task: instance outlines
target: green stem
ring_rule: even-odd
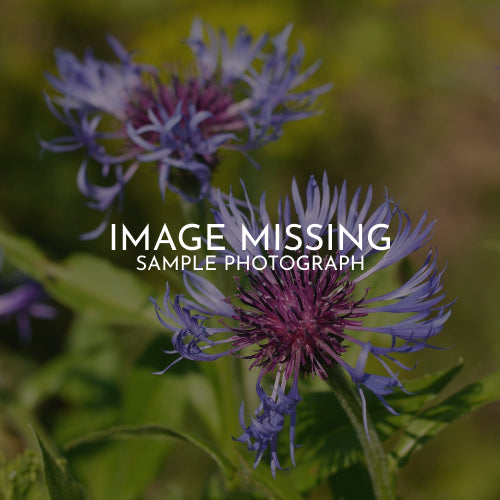
[[[351,381],[347,379],[341,366],[337,365],[329,369],[329,374],[327,381],[340,404],[344,410],[354,428],[361,445],[363,451],[366,464],[372,483],[374,495],[377,500],[392,500],[396,498],[391,477],[387,465],[387,460],[385,452],[378,437],[376,430],[368,415],[367,418],[367,425],[370,438],[366,434],[364,426],[362,405],[358,394],[357,394]]]

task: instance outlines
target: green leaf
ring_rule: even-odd
[[[154,292],[137,278],[131,271],[121,269],[104,259],[85,254],[74,254],[61,263],[51,262],[32,241],[0,231],[0,244],[9,260],[27,274],[43,284],[47,292],[62,304],[75,311],[93,314],[106,323],[133,325],[155,330],[163,330],[155,316],[154,309],[148,299]]]
[[[18,390],[19,400],[28,409],[34,408],[48,398],[56,395],[67,403],[79,406],[88,406],[99,409],[116,407],[118,397],[118,377],[120,373],[120,358],[112,330],[98,322],[94,316],[75,316],[67,337],[67,350],[60,355],[48,361],[22,381]]]
[[[36,436],[40,447],[43,464],[45,484],[51,500],[82,500],[85,498],[81,485],[74,480],[66,469],[60,466],[46,447],[41,439],[35,431]]]
[[[152,369],[140,360],[139,365],[130,370],[118,365],[120,377],[116,379],[113,368],[108,372],[109,366],[92,366],[96,377],[104,383],[98,390],[94,389],[88,396],[95,395],[94,399],[84,398],[81,389],[92,388],[93,378],[79,377],[83,364],[70,384],[63,385],[61,394],[65,400],[73,401],[73,405],[57,418],[55,428],[58,442],[67,442],[81,435],[84,428],[88,432],[99,432],[117,425],[138,425],[153,422],[178,427],[186,413],[187,399],[181,378],[177,376],[162,377],[151,375]],[[114,498],[128,500],[137,499],[161,471],[166,459],[177,443],[172,440],[157,440],[146,444],[137,440],[129,441],[120,440],[77,448],[67,454],[74,471],[86,487],[90,497],[96,500]],[[73,336],[72,349],[73,354],[80,353],[88,358],[104,359],[99,354],[99,347],[92,341],[85,347],[82,343],[84,339]],[[148,351],[148,356],[155,354],[159,357],[164,356],[157,341]],[[110,382],[115,387],[109,398],[102,398]],[[70,399],[72,395],[67,389],[76,390],[80,400]],[[102,338],[101,347],[107,343],[99,334],[94,340]],[[88,332],[89,337],[93,336],[98,327]],[[122,358],[115,352],[119,363]],[[110,345],[102,354],[109,352]]]
[[[201,435],[206,436],[205,428],[199,424],[204,423],[212,430],[219,421],[213,401],[213,389],[206,378],[198,371],[196,363],[177,366],[166,376],[156,376],[151,374],[170,362],[161,349],[165,349],[167,340],[161,336],[156,337],[139,357],[134,353],[134,367],[123,369],[123,356],[118,355],[116,342],[124,339],[111,334],[110,330],[96,322],[93,317],[83,316],[76,319],[68,337],[68,354],[56,364],[49,362],[41,377],[36,376],[26,388],[25,395],[38,394],[37,390],[52,391],[68,405],[63,413],[57,415],[54,427],[55,437],[58,442],[67,442],[81,435],[83,430],[98,432],[117,425],[134,426],[155,423],[178,429],[184,424],[188,410],[192,416],[191,404],[201,410],[205,403],[209,408],[204,413],[204,419],[192,419]],[[137,440],[118,440],[75,449],[68,452],[67,456],[76,475],[85,485],[90,497],[96,499],[119,498],[123,500],[137,499],[164,469],[165,462],[176,460],[168,457],[175,452],[179,444],[176,440],[156,439],[147,443]],[[172,474],[168,482],[184,485],[185,479]],[[200,461],[211,468],[211,474],[215,469],[205,456],[199,456]],[[198,452],[186,445],[186,455],[195,457]],[[232,443],[230,434],[227,439]]]
[[[426,407],[429,403],[437,397],[441,392],[455,377],[461,370],[463,366],[463,360],[459,359],[458,363],[450,368],[436,372],[432,374],[427,374],[422,377],[404,383],[405,388],[410,394],[398,391],[386,397],[387,402],[400,414],[395,416],[386,411],[384,407],[379,404],[374,397],[370,394],[369,399],[376,407],[375,420],[378,432],[383,440],[391,436],[409,422],[411,418]]]
[[[117,426],[102,432],[95,432],[67,443],[64,448],[67,453],[79,452],[84,453],[86,449],[96,444],[104,444],[112,441],[142,438],[159,439],[169,439],[174,438],[190,443],[210,457],[223,473],[227,479],[246,488],[250,488],[263,494],[267,497],[285,500],[298,500],[302,498],[285,475],[279,475],[274,480],[268,468],[263,465],[254,471],[241,456],[238,468],[219,450],[204,440],[189,433],[167,426],[155,424],[132,426]]]
[[[50,265],[48,260],[36,245],[26,238],[12,235],[0,230],[0,247],[11,262],[24,272],[35,279],[40,281],[42,280]]]
[[[75,254],[66,259],[62,265],[51,268],[51,279],[45,284],[48,291],[59,301],[72,309],[97,314],[101,320],[117,324],[135,325],[149,328],[160,329],[159,324],[155,317],[153,308],[149,301],[151,291],[138,280],[131,272],[120,269],[107,261],[90,255],[80,254]]]
[[[73,451],[78,448],[91,444],[101,443],[119,439],[144,438],[144,437],[155,438],[176,438],[190,443],[208,455],[222,470],[226,477],[231,478],[235,472],[235,467],[229,460],[212,445],[197,437],[191,434],[165,426],[156,424],[145,424],[147,425],[129,426],[117,426],[105,431],[95,432],[81,438],[72,441],[65,446],[65,451]]]
[[[296,452],[298,465],[292,477],[297,487],[302,491],[307,491],[330,476],[357,463],[362,457],[362,451],[354,431],[342,409],[331,392],[309,392],[303,395],[304,401],[298,406],[297,431],[296,442],[302,446]],[[414,415],[423,409],[457,374],[461,369],[462,361],[451,368],[404,383],[406,389],[413,394],[407,394],[399,390],[386,398],[389,403],[400,415],[391,415],[372,393],[366,392],[368,411],[382,441],[387,439],[409,424]]]
[[[396,465],[400,467],[406,464],[411,454],[422,447],[425,443],[452,422],[462,416],[487,404],[500,400],[500,372],[490,375],[468,386],[449,397],[442,402],[426,410],[410,422],[391,455]]]

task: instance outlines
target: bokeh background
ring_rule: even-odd
[[[275,34],[291,21],[295,26],[291,42],[304,41],[308,62],[324,61],[314,78],[314,83],[334,82],[334,89],[320,98],[322,115],[286,126],[284,138],[259,150],[254,156],[263,168],[255,171],[244,157],[228,152],[216,174],[215,183],[226,189],[243,177],[254,193],[265,187],[271,205],[285,193],[294,175],[304,187],[309,175],[327,171],[332,184],[347,180],[351,188],[372,184],[380,202],[386,189],[414,219],[427,209],[430,219],[438,219],[433,243],[438,247],[441,265],[447,265],[445,280],[448,297],[459,297],[452,316],[436,343],[451,350],[420,352],[418,367],[408,377],[451,366],[464,357],[464,368],[448,390],[457,389],[498,368],[500,356],[499,316],[500,204],[500,4],[495,0],[431,1],[413,0],[341,1],[257,0],[249,1],[119,0],[67,2],[60,0],[3,0],[0,19],[0,225],[34,240],[52,259],[59,260],[75,252],[89,252],[132,269],[136,255],[109,251],[109,232],[96,241],[82,242],[77,236],[100,223],[100,216],[85,207],[74,180],[82,154],[42,154],[37,141],[62,135],[65,129],[47,111],[41,92],[49,89],[43,72],[54,70],[53,48],[62,47],[81,55],[90,45],[99,57],[111,57],[104,35],[111,32],[129,48],[138,48],[137,60],[155,63],[192,61],[184,41],[196,16],[234,35],[239,25],[246,25],[255,36],[266,30]],[[487,406],[451,425],[411,459],[399,478],[398,491],[402,499],[494,499],[500,496],[500,404]],[[26,374],[43,368],[66,347],[68,329],[79,327],[72,312],[62,307],[56,322],[35,321],[32,343],[22,345],[12,324],[0,325],[0,377],[2,385],[15,393]],[[164,454],[165,460],[141,498],[201,498],[207,465],[194,451],[175,443]],[[171,195],[162,203],[154,173],[144,168],[127,188],[123,212],[113,220],[141,228],[152,219],[179,223],[178,200]],[[37,407],[36,414],[46,429],[60,440],[76,434],[78,423],[64,430],[74,387],[60,380],[62,390]],[[124,336],[127,347],[112,359],[92,360],[123,376],[145,346],[133,338],[139,332],[122,329],[112,334]],[[14,421],[20,417],[2,410],[0,417],[0,448],[9,459],[15,457],[27,444]],[[160,293],[164,279],[161,273],[143,273],[140,277],[151,284],[152,293]],[[189,457],[192,470],[176,468],[175,456]],[[119,395],[97,387],[111,408]],[[81,430],[90,424],[82,417]]]

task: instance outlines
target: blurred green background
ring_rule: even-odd
[[[255,36],[266,30],[275,34],[291,21],[295,26],[291,42],[304,41],[308,63],[320,59],[324,62],[313,79],[316,84],[334,81],[334,89],[320,98],[323,115],[286,126],[284,138],[259,150],[254,156],[263,168],[257,171],[238,153],[226,153],[213,182],[226,189],[243,177],[253,193],[265,186],[271,207],[286,192],[294,175],[304,187],[309,175],[327,171],[332,185],[347,179],[350,187],[373,185],[379,202],[386,189],[414,219],[427,209],[431,220],[438,219],[433,243],[438,247],[441,265],[447,264],[445,279],[447,297],[459,297],[451,318],[435,343],[451,350],[420,352],[418,367],[409,377],[451,366],[462,356],[466,365],[449,390],[456,389],[499,368],[500,185],[500,4],[495,0],[438,1],[306,1],[292,0],[239,1],[123,0],[119,1],[3,0],[0,19],[0,156],[0,225],[35,240],[54,260],[78,251],[92,253],[131,268],[136,260],[134,254],[111,254],[108,231],[97,241],[81,242],[77,235],[96,227],[101,217],[85,207],[74,180],[83,154],[41,154],[37,141],[61,135],[66,131],[47,111],[41,92],[49,89],[43,72],[54,71],[53,48],[62,47],[81,55],[90,46],[99,57],[111,57],[104,35],[111,33],[136,52],[140,62],[191,61],[190,52],[183,43],[196,16],[234,35],[239,25],[246,25]],[[452,425],[411,459],[398,481],[398,492],[403,499],[495,499],[500,497],[500,404],[492,404]],[[14,327],[0,325],[0,377],[4,385],[15,389],[25,372],[33,372],[56,356],[65,347],[67,327],[80,327],[69,310],[63,310],[55,323],[35,322],[32,345],[20,345]],[[124,211],[113,220],[141,227],[152,220],[179,222],[178,200],[171,195],[162,203],[153,171],[143,169],[127,188]],[[194,453],[190,459],[200,474],[175,469],[176,460],[170,457],[143,498],[197,498],[207,475],[203,471],[207,464]],[[110,373],[118,373],[144,346],[127,330],[120,331],[128,348],[111,359],[92,359],[93,364],[105,364]],[[11,459],[23,449],[26,440],[12,426],[11,415],[0,415],[0,449]],[[64,402],[58,399],[38,408],[38,417],[50,431],[64,437]],[[161,293],[164,276],[152,273],[143,276],[157,297]],[[114,392],[98,387],[112,412]],[[163,367],[166,359],[159,354],[157,366],[148,366],[142,375]],[[194,452],[172,443],[180,457]],[[175,383],[166,381],[165,389],[175,390]],[[101,335],[111,343],[114,336]]]

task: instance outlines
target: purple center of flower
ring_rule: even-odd
[[[342,343],[345,337],[344,329],[354,326],[359,326],[361,321],[357,319],[367,314],[356,310],[362,301],[354,301],[355,284],[349,280],[349,273],[344,270],[338,271],[332,268],[324,270],[302,270],[296,267],[291,270],[269,271],[248,275],[249,287],[238,286],[238,298],[250,308],[238,308],[235,317],[239,326],[231,329],[235,336],[233,344],[237,351],[246,347],[258,347],[257,351],[247,357],[254,359],[252,366],[261,366],[265,372],[271,372],[280,365],[284,370],[284,376],[287,380],[292,374],[299,372],[313,374],[323,378],[327,377],[326,366],[332,365],[347,349]]]
[[[185,141],[184,131],[189,127],[189,119],[193,117],[193,113],[202,113],[207,115],[199,122],[199,129],[203,138],[207,138],[221,132],[232,132],[244,129],[248,126],[241,115],[241,106],[235,103],[232,93],[232,86],[223,87],[212,80],[204,82],[195,77],[188,77],[184,81],[173,75],[170,85],[165,85],[158,81],[154,85],[137,89],[130,102],[127,112],[129,120],[135,129],[147,126],[151,123],[150,111],[161,120],[166,120],[175,115],[179,104],[182,117],[178,126],[174,129],[179,141]],[[200,155],[198,159],[211,168],[215,167],[217,163],[216,153]],[[144,135],[145,139],[152,143],[161,141],[158,132],[153,131]],[[181,149],[176,152],[179,158],[183,159],[183,153]]]
[[[245,127],[245,123],[235,110],[234,102],[232,92],[233,90],[231,86],[222,87],[213,81],[209,81],[202,83],[198,78],[190,78],[184,83],[177,78],[173,78],[172,87],[160,86],[159,90],[160,100],[162,104],[169,113],[173,113],[179,102],[182,102],[182,111],[185,116],[189,114],[188,109],[189,105],[194,105],[197,112],[206,111],[212,113],[209,117],[201,123],[201,128],[205,134],[210,135],[216,132],[223,131],[239,130]]]

